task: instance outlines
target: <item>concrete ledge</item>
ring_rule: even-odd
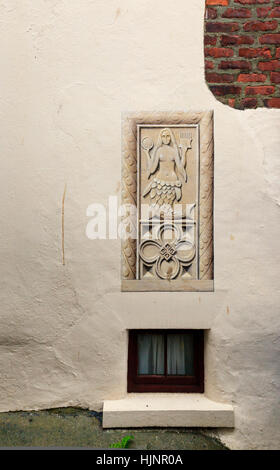
[[[214,280],[170,280],[172,281],[164,280],[141,280],[122,280],[121,284],[121,288],[122,292],[144,292],[151,291],[176,292],[180,291],[197,292],[214,292]]]
[[[140,394],[129,394],[125,399],[104,401],[103,412],[103,428],[110,428],[151,427],[234,427],[234,416],[233,407],[228,404],[214,402],[202,394],[166,394],[162,395]]]

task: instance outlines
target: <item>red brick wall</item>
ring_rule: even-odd
[[[205,17],[205,34],[204,38],[205,54],[205,79],[212,92],[218,100],[235,108],[240,109],[261,107],[280,108],[280,0],[206,0]]]

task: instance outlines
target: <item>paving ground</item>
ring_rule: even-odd
[[[217,440],[205,435],[200,430],[178,429],[161,429],[155,428],[143,429],[125,429],[103,430],[101,424],[101,413],[73,408],[60,408],[36,412],[18,412],[0,413],[0,447],[85,447],[106,449],[112,444],[117,442],[126,435],[132,435],[135,439],[130,443],[129,448],[147,450],[158,449],[171,450],[181,449],[192,450],[223,450],[227,449]]]

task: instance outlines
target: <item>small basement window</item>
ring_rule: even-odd
[[[203,330],[129,330],[129,337],[128,360],[128,392],[183,392],[204,393],[204,341]]]

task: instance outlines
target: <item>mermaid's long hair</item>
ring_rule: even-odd
[[[162,142],[162,134],[165,130],[169,133],[171,140],[171,146],[174,148],[176,156],[175,157],[175,163],[178,169],[178,171],[180,175],[183,179],[183,181],[186,181],[186,172],[181,160],[179,149],[173,132],[172,132],[170,128],[163,128],[160,132],[158,138],[156,146],[152,154],[151,159],[149,170],[148,179],[151,175],[157,171],[159,164],[159,156],[158,152],[159,148],[163,145]]]

